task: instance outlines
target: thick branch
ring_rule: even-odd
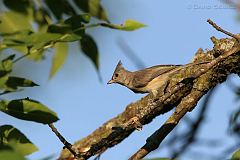
[[[172,130],[181,118],[181,117],[185,115],[187,111],[193,109],[198,101],[206,92],[220,83],[226,80],[227,76],[232,73],[240,73],[240,65],[239,67],[240,58],[238,54],[240,49],[239,45],[235,39],[227,39],[214,40],[214,46],[213,50],[203,53],[198,53],[194,58],[194,62],[210,61],[210,63],[190,66],[180,70],[172,76],[168,86],[167,86],[165,95],[155,97],[148,95],[136,102],[130,104],[126,107],[125,111],[107,122],[88,136],[75,143],[72,147],[73,150],[80,155],[81,159],[86,159],[92,156],[103,152],[107,149],[119,143],[130,135],[135,129],[135,125],[132,119],[135,118],[143,125],[150,123],[155,117],[165,113],[172,109],[175,106],[177,106],[176,112],[168,120],[165,125],[161,130],[166,129],[168,131],[160,134],[163,138]],[[68,150],[64,149],[60,155],[59,160],[69,160],[74,158]],[[177,113],[180,117],[175,117]],[[172,123],[173,118],[176,122]]]
[[[161,127],[148,138],[146,144],[133,155],[129,160],[138,160],[143,158],[149,153],[154,150],[158,148],[160,144],[171,131],[176,127],[180,120],[187,112],[192,110],[196,105],[198,101],[204,94],[204,92],[201,92],[196,90],[192,90],[190,94],[182,99],[181,103],[177,106],[175,111]]]
[[[184,140],[183,144],[179,147],[179,150],[172,154],[172,157],[173,159],[178,157],[183,154],[187,150],[190,145],[196,142],[197,138],[196,138],[201,126],[202,126],[202,123],[206,117],[207,110],[209,106],[209,103],[216,90],[217,87],[215,87],[215,88],[209,91],[207,95],[206,95],[202,104],[200,108],[202,108],[201,109],[197,117],[196,121],[195,121],[188,125],[190,126],[189,131],[185,132],[180,138],[179,140],[185,139]]]

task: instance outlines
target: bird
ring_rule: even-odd
[[[131,71],[126,70],[123,66],[121,61],[119,61],[115,69],[111,79],[109,80],[107,84],[111,84],[116,83],[126,87],[133,91],[135,93],[151,93],[155,96],[157,95],[159,91],[158,91],[161,87],[161,92],[163,92],[168,83],[171,74],[175,72],[177,68],[177,71],[182,65],[158,65],[140,70],[131,72]]]

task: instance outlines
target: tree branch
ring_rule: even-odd
[[[235,34],[229,33],[231,32],[226,31],[220,27],[215,23],[211,20],[209,19],[206,21],[216,29],[216,30],[221,32],[229,36],[234,38],[239,41],[240,40],[240,36]]]
[[[82,160],[87,159],[92,156],[103,152],[109,148],[119,143],[126,138],[136,129],[134,119],[138,121],[142,125],[150,123],[155,117],[165,113],[177,106],[176,110],[170,118],[166,122],[152,137],[154,138],[159,137],[157,143],[153,145],[154,147],[149,147],[148,143],[150,143],[152,138],[148,138],[146,145],[135,154],[136,156],[141,155],[140,157],[144,156],[159,145],[164,138],[170,133],[184,115],[195,107],[199,99],[211,89],[221,82],[225,81],[228,75],[232,73],[240,73],[240,68],[239,64],[240,60],[239,51],[240,49],[238,41],[226,38],[225,39],[215,40],[213,41],[214,45],[213,49],[204,53],[202,52],[195,55],[194,62],[210,62],[205,64],[191,65],[187,67],[184,67],[177,72],[173,74],[164,94],[160,93],[155,97],[151,94],[146,96],[134,103],[129,104],[123,112],[114,118],[108,121],[88,136],[75,143],[72,147],[74,150],[80,152]],[[59,160],[67,160],[74,159],[71,153],[65,148],[60,155]],[[133,155],[132,159],[134,159]]]
[[[72,146],[60,133],[59,131],[58,133],[58,131],[55,127],[53,123],[49,124],[48,125],[58,138],[63,144],[65,148],[67,148],[74,156],[75,157],[76,157],[77,159],[78,155],[72,148]]]
[[[154,150],[158,148],[160,144],[171,131],[176,127],[180,120],[185,114],[193,109],[196,105],[198,101],[204,94],[205,93],[200,91],[194,90],[192,90],[190,94],[182,99],[181,103],[177,106],[175,111],[161,127],[148,138],[146,144],[133,155],[129,160],[138,160],[143,158],[149,153]]]

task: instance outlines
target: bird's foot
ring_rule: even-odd
[[[132,117],[128,122],[128,124],[132,124],[136,130],[141,131],[142,129],[142,125],[139,120],[140,119],[136,116]]]

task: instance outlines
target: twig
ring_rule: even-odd
[[[15,63],[26,57],[30,55],[32,53],[30,51],[31,47],[27,47],[27,53],[25,55],[21,56],[13,61],[13,63]]]
[[[15,63],[26,57],[30,55],[30,52],[28,52],[28,53],[22,56],[21,56],[12,62]]]
[[[74,157],[78,157],[78,154],[72,149],[72,145],[61,135],[55,127],[53,123],[49,124],[48,125],[58,138],[63,144],[74,156]]]
[[[233,34],[225,30],[220,27],[210,19],[209,19],[206,21],[216,29],[216,30],[221,32],[229,36],[234,38],[239,41],[240,41],[240,36],[235,34]]]
[[[132,49],[122,38],[118,38],[117,41],[118,44],[120,48],[123,52],[122,53],[131,60],[136,67],[140,69],[145,68],[146,68],[144,63],[137,55]]]

